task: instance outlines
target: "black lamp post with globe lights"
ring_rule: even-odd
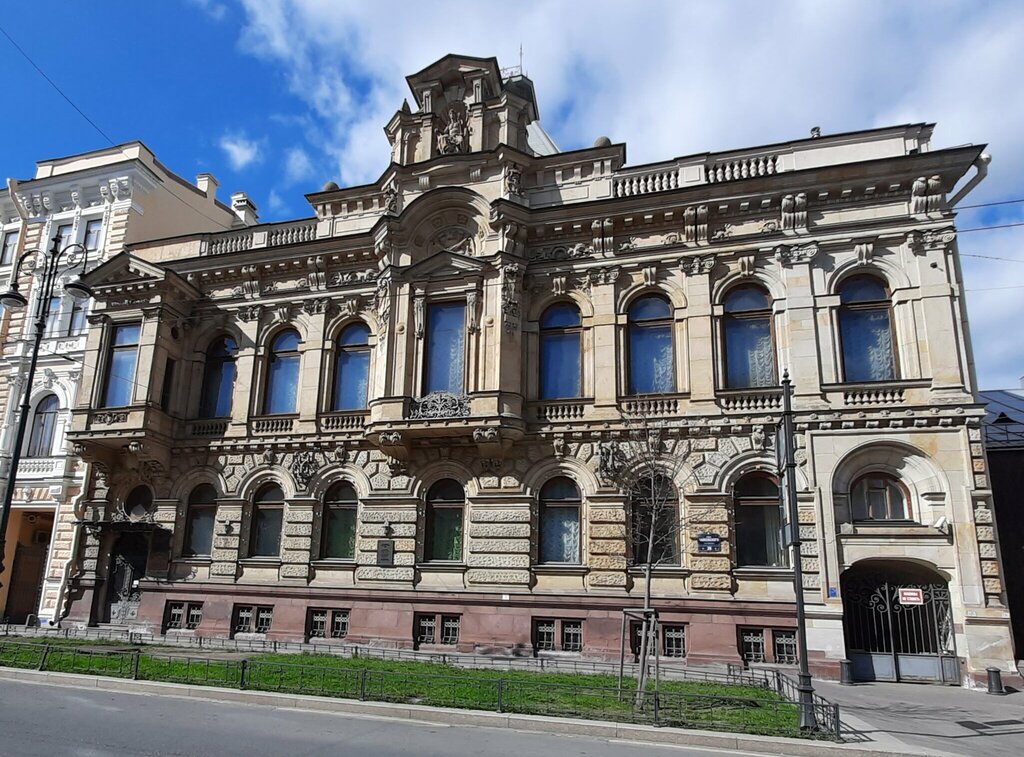
[[[79,268],[84,275],[88,254],[87,248],[77,242],[61,248],[59,236],[54,242],[48,253],[38,250],[26,250],[19,258],[12,274],[11,288],[0,295],[0,303],[12,310],[20,310],[28,305],[28,301],[18,288],[18,278],[27,259],[33,254],[43,256],[40,294],[37,299],[35,311],[35,326],[22,402],[12,450],[10,468],[0,516],[0,586],[3,582],[4,561],[6,546],[6,535],[25,432],[28,425],[32,387],[41,344],[50,310],[50,304],[60,275],[71,273]],[[77,301],[86,301],[92,297],[92,291],[79,278],[63,284],[63,291]]]

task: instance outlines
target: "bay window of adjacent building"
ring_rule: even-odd
[[[840,299],[839,326],[842,355],[843,379],[848,382],[867,382],[892,380],[897,379],[890,296],[886,286],[875,277],[860,275],[846,280],[839,288]]]
[[[782,544],[782,517],[779,484],[771,477],[762,473],[750,473],[740,479],[735,486],[735,516],[737,551],[737,562],[740,567],[785,567],[788,563],[787,556]]]
[[[63,250],[64,249],[73,242],[73,224],[69,223],[59,225],[56,232],[55,237],[58,244],[58,249]]]
[[[773,341],[771,302],[767,289],[756,285],[744,285],[735,288],[729,292],[724,302],[723,335],[724,342],[725,382],[727,388],[736,389],[774,386],[777,382],[775,350]]]
[[[211,555],[215,521],[217,508],[215,488],[209,484],[200,484],[190,493],[187,505],[186,523],[183,556],[190,557],[207,556]]]
[[[251,524],[249,557],[278,557],[280,553],[281,536],[285,503],[283,490],[277,484],[268,484],[259,490],[253,502]]]
[[[135,383],[141,325],[136,324],[121,324],[113,327],[103,394],[103,407],[122,407],[131,405]]]
[[[224,336],[213,341],[207,349],[204,370],[199,413],[201,418],[214,418],[231,417],[232,403],[236,373],[237,344],[233,338]]]
[[[44,337],[51,337],[59,335],[60,331],[60,325],[62,301],[60,297],[50,297],[44,328]]]
[[[0,266],[8,265],[14,263],[14,256],[17,246],[19,235],[19,231],[9,231],[4,234],[0,246]]]
[[[571,303],[559,303],[545,309],[540,321],[540,399],[575,398],[581,396],[582,376],[581,351],[582,324],[579,309]]]
[[[369,328],[364,323],[353,323],[342,330],[338,338],[336,347],[337,351],[332,409],[337,410],[357,410],[366,408],[368,393],[370,354],[369,338],[370,334]]]
[[[358,498],[352,485],[346,482],[340,482],[333,485],[324,496],[322,514],[322,538],[321,557],[327,559],[354,559],[358,502]]]
[[[909,498],[905,489],[894,477],[885,473],[871,473],[859,478],[851,488],[850,494],[852,515],[855,521],[905,521],[910,519],[908,504]]]
[[[89,305],[89,300],[82,301],[76,300],[72,300],[72,307],[67,334],[69,337],[81,335],[86,330]]]
[[[660,474],[642,476],[631,489],[630,500],[632,563],[636,565],[646,565],[649,556],[652,565],[679,564],[678,535],[680,522],[678,497],[675,487],[668,477]]]
[[[100,238],[102,227],[102,219],[95,219],[86,221],[84,239],[83,244],[87,251],[91,253],[99,250],[100,244]]]
[[[29,442],[26,452],[26,457],[47,457],[52,455],[59,407],[59,400],[55,395],[51,394],[44,397],[37,405],[33,417]]]
[[[628,309],[628,386],[630,394],[668,393],[676,391],[674,361],[672,307],[666,298],[656,295],[646,295],[635,300]]]
[[[273,339],[268,357],[266,389],[264,400],[264,413],[269,414],[284,414],[296,412],[300,368],[300,354],[299,349],[301,341],[297,331],[290,329],[280,333]]]
[[[425,366],[423,395],[434,392],[445,392],[459,395],[464,394],[465,358],[465,302],[442,302],[430,304],[427,308],[426,322]]]
[[[539,507],[539,562],[546,564],[558,563],[575,564],[580,563],[580,521],[581,499],[579,490],[574,482],[563,476],[548,481],[541,489]]]
[[[465,500],[464,488],[454,480],[447,479],[436,482],[427,492],[424,555],[425,561],[462,561],[463,528],[463,519]]]

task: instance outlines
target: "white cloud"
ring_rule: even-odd
[[[285,164],[284,171],[286,184],[290,185],[305,181],[311,178],[314,172],[314,168],[311,159],[305,150],[299,146],[288,149],[285,155]]]
[[[1020,97],[1019,76],[1024,66],[1024,6],[1014,0],[984,3],[956,0],[921,5],[877,0],[849,3],[797,0],[769,3],[756,0],[716,3],[592,0],[587,3],[520,0],[512,14],[505,5],[442,0],[418,10],[408,3],[322,0],[241,0],[247,17],[240,42],[243,51],[279,65],[292,92],[304,101],[311,124],[305,134],[334,164],[325,171],[346,185],[376,180],[389,161],[389,149],[381,128],[409,94],[403,78],[449,52],[498,57],[501,65],[517,64],[519,43],[523,44],[525,69],[535,83],[543,123],[564,150],[587,146],[600,134],[627,143],[630,164],[655,161],[680,155],[764,144],[807,136],[812,126],[821,126],[825,134],[904,122],[938,121],[933,149],[971,142],[989,142],[994,158],[989,177],[970,197],[968,203],[1019,196],[1019,177],[1024,174],[1024,98]],[[1024,330],[1008,333],[1004,324],[1024,321],[1024,289],[968,294],[981,385],[1014,385],[1024,366]],[[963,258],[966,286],[977,289],[1024,283],[1024,264]],[[963,235],[961,250],[1024,259],[1023,228]],[[961,225],[981,225],[981,215],[962,217]]]
[[[251,139],[240,133],[222,135],[219,145],[225,153],[232,168],[237,171],[242,170],[249,166],[262,160],[262,150],[259,142]]]
[[[288,212],[289,208],[286,202],[277,191],[272,189],[268,196],[268,213],[276,219],[282,216]]]
[[[227,6],[214,0],[185,0],[191,5],[195,6],[212,19],[216,21],[220,21],[227,17]]]

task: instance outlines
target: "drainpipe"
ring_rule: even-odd
[[[947,204],[951,208],[955,206],[965,197],[987,176],[988,170],[988,166],[991,161],[991,155],[983,152],[972,164],[976,169],[977,172],[972,179],[951,198],[949,199]]]

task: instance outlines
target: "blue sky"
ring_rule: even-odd
[[[515,64],[522,43],[526,72],[535,80],[543,124],[563,149],[586,146],[602,133],[627,144],[630,163],[800,138],[814,125],[829,133],[905,122],[938,121],[934,147],[987,142],[993,157],[990,176],[964,204],[1024,198],[1024,44],[1024,3],[968,0],[821,2],[598,0],[498,3],[308,0],[190,0],[6,3],[0,23],[114,142],[142,139],[168,167],[188,178],[207,170],[220,178],[222,197],[243,189],[253,197],[265,221],[311,214],[302,195],[333,179],[344,185],[374,180],[389,160],[382,127],[408,94],[404,77],[448,52],[497,57],[503,67]],[[1006,327],[1024,320],[1024,227],[962,235],[962,253],[1014,259],[963,258],[980,381],[983,387],[1014,387],[1024,370],[1024,330]],[[0,171],[22,179],[32,175],[35,160],[101,148],[108,143],[55,93],[4,39],[0,38],[4,115],[0,123]],[[1024,221],[1024,203],[963,211],[959,223],[962,228]]]

